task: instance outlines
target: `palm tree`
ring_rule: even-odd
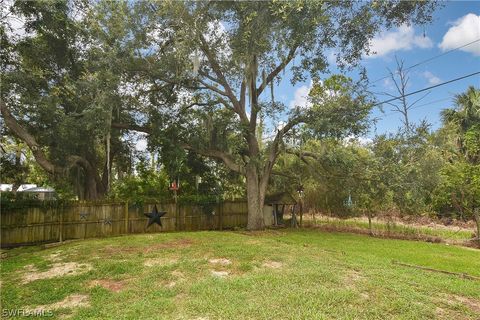
[[[451,125],[455,129],[457,146],[460,152],[470,164],[480,164],[480,90],[470,86],[466,92],[461,94],[456,95],[455,99],[456,109],[446,109],[442,111],[442,118],[445,125]]]

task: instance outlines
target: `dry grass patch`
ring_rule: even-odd
[[[443,294],[434,299],[433,301],[436,305],[435,312],[436,316],[440,319],[462,319],[460,318],[471,319],[464,316],[458,309],[458,305],[461,305],[467,309],[474,314],[480,315],[480,300],[473,298],[452,294]]]
[[[62,260],[61,255],[63,253],[59,252],[53,252],[55,253],[51,253],[48,257],[48,260],[54,262],[58,262]]]
[[[223,266],[231,265],[232,263],[229,259],[223,258],[218,258],[214,259],[210,259],[207,261],[211,264],[213,264]]]
[[[43,279],[49,279],[57,277],[69,276],[74,275],[81,274],[87,272],[93,268],[90,264],[83,263],[69,262],[67,263],[54,263],[50,269],[46,271],[42,272],[38,271],[33,265],[29,265],[25,267],[24,273],[22,277],[22,283],[25,284],[36,280]]]
[[[148,259],[144,262],[144,266],[148,267],[159,266],[165,266],[174,264],[178,262],[178,259],[172,258],[151,258],[153,259]]]
[[[211,271],[211,275],[215,277],[221,278],[225,278],[225,277],[229,276],[230,273],[228,271],[224,271],[210,270]]]
[[[185,277],[185,274],[180,271],[176,270],[172,271],[171,274],[175,277],[182,279],[186,278]]]
[[[81,294],[74,294],[67,297],[61,301],[57,302],[51,304],[38,306],[32,309],[25,308],[33,313],[39,313],[51,311],[61,309],[71,309],[90,306],[89,296]]]
[[[461,304],[465,306],[472,311],[480,316],[480,300],[472,298],[456,295],[449,295],[449,299],[450,301],[454,301]]]
[[[351,288],[355,288],[356,284],[364,279],[364,277],[359,271],[352,269],[350,270],[348,270],[343,279],[343,281],[346,287]]]
[[[141,246],[108,246],[103,249],[103,253],[108,255],[112,255],[126,253],[145,253],[145,254],[149,253],[156,252],[162,249],[177,248],[185,248],[191,246],[195,241],[188,239],[177,239],[173,240],[156,244]]]
[[[267,261],[262,264],[263,267],[271,269],[281,269],[283,267],[283,263],[276,261]]]

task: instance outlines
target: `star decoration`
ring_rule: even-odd
[[[145,213],[145,217],[146,216],[149,218],[147,226],[147,228],[154,223],[156,223],[162,227],[161,221],[161,217],[165,215],[168,212],[162,211],[159,212],[156,205],[154,205],[152,212],[148,213]]]
[[[82,220],[86,220],[88,215],[88,213],[86,212],[81,212],[80,215],[80,219]]]
[[[110,217],[109,217],[105,219],[104,222],[105,225],[112,225],[112,221]]]

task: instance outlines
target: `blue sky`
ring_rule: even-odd
[[[480,1],[457,1],[446,3],[444,7],[437,10],[434,14],[434,21],[425,27],[419,26],[395,28],[377,35],[371,44],[378,54],[362,60],[361,65],[365,67],[370,80],[373,81],[388,75],[388,68],[395,70],[395,56],[404,60],[406,67],[446,52],[452,49],[480,38]],[[410,70],[410,80],[407,92],[415,91],[480,70],[480,41],[461,49],[454,51]],[[427,120],[435,130],[440,124],[440,110],[451,107],[454,95],[463,92],[470,86],[480,87],[480,74],[472,77],[435,88],[411,110],[409,115],[412,121],[416,123],[423,119]],[[292,86],[289,81],[288,74],[276,89],[278,99],[288,106],[305,103],[305,96],[308,92],[311,80]],[[395,132],[401,125],[400,114],[391,112],[391,107],[384,106],[384,114],[377,108],[371,112],[371,117],[381,118],[376,125],[377,134]],[[375,83],[371,91],[380,92],[388,92],[396,95],[391,82],[385,79]],[[387,100],[387,96],[376,94],[378,101]],[[409,97],[411,103],[417,100],[422,94]],[[375,135],[375,128],[372,127],[369,137]],[[351,74],[352,78],[358,78],[357,72]],[[339,72],[334,68],[330,69],[334,72]]]

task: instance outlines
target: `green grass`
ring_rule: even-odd
[[[450,275],[419,270],[392,264],[392,260],[454,272],[466,273],[480,277],[480,250],[422,242],[381,239],[360,235],[322,232],[314,230],[284,230],[253,233],[221,232],[165,233],[79,241],[43,250],[36,248],[21,248],[8,251],[8,258],[1,261],[2,292],[1,299],[3,309],[19,309],[51,304],[60,301],[73,294],[88,294],[90,306],[54,310],[54,319],[68,315],[74,319],[347,319],[479,319],[480,303],[480,281],[470,280]],[[93,269],[84,273],[35,281],[25,284],[20,284],[27,265],[32,264],[39,270],[49,270],[53,263],[51,257],[52,253],[59,253],[59,263],[68,262],[89,263]],[[116,281],[124,285],[123,290],[112,292],[102,287],[89,285],[96,279]],[[221,266],[211,264],[208,260],[214,258],[225,258],[231,261],[230,265]],[[210,270],[226,271],[230,274],[224,278],[213,277]],[[265,267],[266,263],[277,262],[277,268]],[[162,262],[153,266],[143,265],[152,261]]]
[[[414,225],[410,225],[399,223],[394,223],[388,224],[383,221],[374,220],[372,222],[373,232],[384,234],[388,232],[401,236],[410,237],[435,237],[452,242],[463,242],[471,239],[474,232],[474,230],[465,230],[464,228],[436,226],[437,227]],[[307,224],[321,226],[325,226],[338,229],[340,231],[346,228],[352,228],[366,231],[368,228],[368,221],[364,220],[367,218],[359,219],[353,218],[347,219],[343,219],[321,216],[316,218],[314,223],[310,217],[308,217]]]

